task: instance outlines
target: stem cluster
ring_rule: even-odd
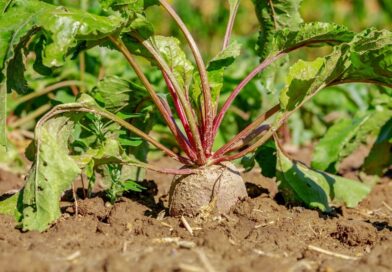
[[[202,96],[201,108],[196,112],[189,99],[189,94],[179,84],[169,66],[160,54],[158,49],[154,47],[154,43],[133,33],[129,34],[139,41],[155,60],[163,76],[174,105],[176,116],[180,120],[183,130],[179,128],[175,121],[175,117],[165,101],[161,100],[139,65],[120,37],[110,36],[112,42],[125,57],[148,92],[168,127],[186,156],[174,156],[171,151],[170,156],[188,165],[208,165],[234,159],[239,155],[228,156],[227,153],[238,150],[256,138],[261,137],[260,133],[254,133],[260,130],[260,125],[268,118],[279,110],[279,105],[274,107],[258,118],[229,142],[213,153],[212,148],[220,125],[227,111],[241,90],[258,74],[274,61],[285,53],[277,54],[271,58],[267,59],[254,69],[233,91],[220,110],[218,110],[218,102],[212,102],[211,91],[206,66],[195,40],[182,20],[166,0],[159,0],[161,5],[175,22],[183,34],[192,52],[200,77]],[[222,48],[225,49],[229,43],[238,7],[230,15]],[[145,136],[139,135],[168,154],[168,150]],[[266,141],[259,141],[258,147]]]

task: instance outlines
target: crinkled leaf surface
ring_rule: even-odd
[[[302,0],[264,0],[266,1],[253,0],[255,7],[256,13],[262,28],[259,39],[259,46],[260,56],[267,55],[266,47],[267,47],[275,33],[277,31],[283,28],[290,27],[295,27],[303,22],[299,10]]]
[[[295,27],[289,27],[277,30],[266,45],[261,59],[263,59],[281,52],[290,50],[300,46],[311,45],[321,45],[328,44],[333,45],[345,42],[350,42],[354,36],[354,33],[350,31],[344,26],[338,25],[333,23],[315,22],[310,23],[303,23]]]
[[[135,84],[128,82],[116,76],[111,76],[109,77],[105,77],[102,81],[98,82],[97,86],[90,91],[89,93],[102,107],[111,112],[117,112],[126,107],[130,102],[132,97],[132,103],[135,108],[145,94],[144,89],[140,87]]]
[[[141,13],[142,12],[147,8],[153,5],[158,5],[160,1],[156,0],[99,0],[99,1],[101,5],[104,9],[123,10],[129,10],[127,11],[137,12]]]
[[[0,30],[1,35],[0,44],[0,65],[1,70],[5,69],[7,64],[14,56],[14,48],[20,43],[22,39],[28,38],[28,35],[42,29],[44,34],[52,41],[45,47],[45,57],[43,63],[48,66],[58,66],[62,64],[65,56],[70,48],[76,46],[77,42],[81,40],[99,40],[116,31],[123,26],[123,19],[116,16],[103,17],[79,10],[56,6],[33,0],[28,1],[20,0],[0,18]]]
[[[332,53],[324,58],[319,58],[313,61],[308,62],[300,60],[291,68],[287,78],[287,83],[286,88],[282,90],[280,97],[281,108],[285,110],[292,111],[299,108],[302,104],[320,90],[329,85],[334,85],[347,82],[370,82],[390,86],[392,86],[392,34],[388,31],[377,31],[370,29],[362,32],[356,35],[352,42],[342,44],[336,47]]]
[[[392,32],[385,30],[381,30],[379,31],[373,28],[370,28],[356,35],[350,45],[349,56],[349,68],[341,75],[340,80],[349,82],[353,81],[366,82],[370,82],[392,86]]]
[[[344,42],[348,42],[352,39],[354,34],[342,26],[331,23],[314,22],[310,23],[303,23],[299,12],[299,8],[301,1],[296,0],[290,1],[279,1],[269,0],[267,1],[254,1],[257,13],[262,29],[260,33],[258,44],[258,53],[262,60],[276,55],[283,52],[289,52],[299,47],[329,44],[334,45]],[[265,69],[261,75],[261,79],[267,90],[271,92],[278,92],[276,85],[277,81],[282,79],[288,70],[289,56],[286,55]]]
[[[308,62],[300,60],[293,65],[290,69],[287,78],[287,88],[283,90],[280,96],[280,102],[284,109],[289,111],[294,109],[299,106],[302,101],[304,100],[308,93],[303,91],[310,89],[320,71],[324,66],[324,58],[318,58],[312,62]]]
[[[325,173],[326,172],[316,171],[311,169],[301,163],[289,160],[278,148],[277,155],[277,177],[279,181],[279,188],[287,202],[300,204],[304,204],[309,207],[319,209],[322,211],[329,211],[332,205],[345,205],[348,207],[354,207],[370,193],[370,187],[366,185],[356,181]]]
[[[7,91],[14,90],[20,92],[24,92],[28,89],[24,77],[23,47],[33,34],[39,32],[47,37],[47,42],[43,51],[42,55],[37,52],[40,57],[38,59],[42,66],[50,67],[62,65],[66,56],[72,48],[76,47],[79,41],[84,41],[99,40],[117,31],[123,24],[123,18],[116,16],[112,16],[106,17],[94,15],[84,11],[72,9],[51,5],[41,1],[29,0],[16,0],[14,5],[7,10],[8,11],[0,16],[0,83],[2,83],[7,76]],[[1,109],[0,143],[4,144],[4,121],[5,115]],[[0,99],[0,107],[5,109],[5,99],[4,90],[1,90]]]
[[[26,180],[26,184],[23,190],[23,201],[22,226],[23,230],[31,230],[44,231],[49,225],[60,217],[60,206],[59,202],[62,193],[69,188],[74,180],[81,171],[75,161],[69,156],[68,141],[72,131],[74,123],[69,116],[59,116],[48,121],[41,126],[37,128],[37,149],[35,161],[30,171]]]
[[[154,38],[154,42],[160,53],[167,63],[171,69],[180,86],[185,90],[188,89],[191,82],[194,68],[191,62],[187,58],[183,50],[181,49],[179,40],[173,37],[155,36]]]

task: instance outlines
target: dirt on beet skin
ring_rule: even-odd
[[[7,271],[194,271],[228,271],[232,272],[259,271],[326,271],[392,271],[392,181],[386,177],[377,185],[369,196],[355,209],[337,209],[335,213],[327,215],[319,212],[301,207],[287,207],[282,203],[273,180],[265,179],[256,170],[243,175],[250,197],[236,205],[227,215],[193,219],[185,218],[193,233],[186,229],[182,219],[167,217],[168,193],[172,177],[150,172],[142,185],[148,189],[140,194],[129,193],[112,206],[104,202],[103,198],[97,195],[91,199],[82,199],[82,190],[78,189],[78,215],[75,214],[75,206],[69,192],[64,195],[62,204],[63,214],[56,224],[43,233],[33,232],[23,233],[15,227],[13,219],[7,216],[0,216],[0,271]],[[0,194],[14,189],[22,183],[10,174],[0,173]],[[172,166],[170,161],[164,160],[157,163]]]

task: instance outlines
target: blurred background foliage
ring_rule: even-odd
[[[45,76],[40,75],[33,70],[33,55],[26,56],[26,61],[32,63],[26,72],[31,92],[23,97],[14,94],[9,96],[8,107],[8,121],[10,145],[8,151],[4,149],[0,150],[0,165],[17,172],[21,171],[21,158],[15,155],[24,151],[33,137],[33,131],[36,120],[56,104],[72,102],[79,93],[94,87],[98,81],[108,76],[119,76],[130,81],[136,78],[133,72],[119,53],[105,48],[96,48],[75,56],[79,61],[69,61],[62,67]],[[305,144],[309,144],[323,136],[329,127],[339,120],[353,117],[372,108],[384,103],[388,97],[380,102],[380,94],[377,87],[360,84],[346,84],[320,93],[298,113],[293,116],[282,132],[285,142],[296,148]],[[357,32],[369,27],[392,29],[392,0],[304,0],[301,12],[306,21],[324,21],[342,24]],[[193,34],[200,47],[206,61],[220,51],[228,17],[228,4],[226,0],[172,0],[171,2]],[[267,79],[260,77],[250,83],[238,97],[222,125],[215,144],[220,145],[228,140],[260,113],[265,111],[277,101],[278,92],[284,85],[288,64],[274,77]],[[242,55],[231,68],[225,72],[225,83],[220,100],[224,101],[236,85],[260,62],[255,52],[255,45],[260,29],[251,0],[242,0],[234,28],[233,37],[242,44]],[[147,15],[154,25],[157,34],[177,37],[183,41],[183,36],[160,7],[149,8]],[[87,10],[92,13],[99,14],[103,12],[96,0],[50,0],[46,2]],[[148,77],[159,92],[166,92],[160,72],[150,66],[148,62],[142,62]],[[176,149],[174,142],[165,126],[161,123],[153,127],[152,135]],[[331,49],[323,46],[322,48],[309,48],[296,54],[294,59],[300,58],[310,60]],[[30,46],[40,46],[36,42]],[[189,48],[183,47],[189,54]]]

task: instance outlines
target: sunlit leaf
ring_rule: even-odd
[[[329,211],[333,205],[345,205],[352,208],[358,205],[358,203],[366,197],[370,191],[370,187],[366,185],[356,181],[333,175],[324,172],[313,170],[299,162],[289,160],[278,148],[277,155],[277,177],[279,181],[279,189],[288,203],[299,204],[303,204],[309,207],[319,209],[322,211]]]
[[[211,92],[211,96],[214,103],[219,96],[223,86],[224,77],[224,73],[225,69],[229,67],[241,53],[241,45],[237,42],[233,40],[226,48],[222,50],[212,59],[210,61],[207,66],[207,74],[210,86]],[[190,91],[190,96],[194,105],[201,105],[201,100],[202,94],[200,77],[197,71],[193,76],[194,80],[192,88]]]
[[[16,221],[20,220],[22,215],[21,213],[22,199],[23,195],[23,191],[15,194],[1,201],[0,202],[0,214],[9,215],[14,217]]]
[[[354,33],[348,30],[346,27],[332,23],[314,22],[310,23],[305,23],[301,24],[296,27],[289,27],[277,30],[266,45],[261,56],[264,59],[275,54],[295,48],[308,45],[311,46],[321,46],[326,44],[333,45],[339,44],[345,42],[349,42],[354,38]]]
[[[191,62],[187,58],[183,50],[181,49],[179,40],[173,37],[155,36],[154,41],[160,53],[166,61],[178,82],[183,89],[186,90],[188,89],[192,79],[192,75],[194,68]]]
[[[123,19],[117,16],[113,16],[105,17],[91,14],[81,10],[67,8],[48,4],[42,1],[28,0],[19,0],[0,17],[0,84],[6,80],[7,91],[15,90],[22,93],[28,91],[28,87],[24,77],[24,48],[26,44],[33,35],[39,32],[46,37],[46,41],[45,47],[41,46],[42,52],[37,52],[39,68],[59,66],[63,64],[66,57],[72,48],[76,47],[78,43],[82,41],[101,40],[121,28],[123,24]],[[0,134],[1,144],[4,144],[4,114],[2,109],[0,119],[2,125]],[[5,99],[4,90],[1,90],[0,101],[0,107],[5,109]]]
[[[61,116],[50,120],[38,128],[37,133],[37,148],[35,161],[26,179],[26,184],[23,190],[23,202],[22,225],[23,230],[31,230],[44,231],[52,223],[60,217],[60,198],[62,193],[70,186],[81,170],[73,159],[69,156],[68,141],[71,134],[74,123],[70,117],[65,116]]]
[[[347,82],[370,82],[383,85],[392,86],[392,34],[388,31],[377,31],[370,29],[362,32],[356,35],[352,42],[337,46],[331,54],[324,58],[319,58],[313,61],[308,62],[300,60],[292,66],[288,75],[286,88],[282,92],[280,96],[281,107],[285,110],[291,111],[297,109],[306,101],[319,91],[329,85],[334,85]]]
[[[302,18],[299,12],[299,10],[302,0],[273,0],[263,1],[253,0],[255,7],[256,13],[258,17],[262,29],[260,33],[259,42],[259,51],[261,55],[266,55],[265,52],[266,48],[270,42],[276,31],[286,27],[290,27],[294,28],[303,22]]]

